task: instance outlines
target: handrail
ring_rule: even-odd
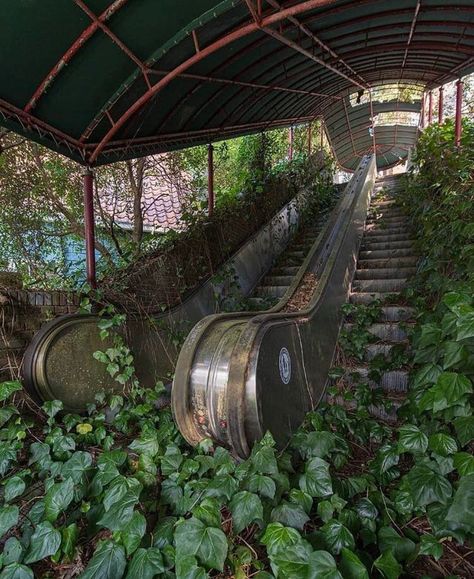
[[[237,456],[243,458],[248,455],[254,442],[269,429],[279,444],[283,445],[303,419],[306,412],[316,407],[323,394],[341,323],[341,306],[346,300],[355,266],[376,171],[375,158],[366,156],[362,161],[348,186],[336,212],[307,260],[307,271],[315,273],[319,281],[311,302],[304,310],[290,313],[283,311],[290,296],[289,291],[274,309],[264,313],[243,313],[209,316],[200,321],[189,334],[178,359],[172,391],[172,407],[175,419],[184,437],[193,445],[207,437],[227,447]],[[300,278],[306,273],[300,269]]]

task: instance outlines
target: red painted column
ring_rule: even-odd
[[[439,95],[438,116],[438,123],[441,124],[443,123],[444,111],[444,90],[442,85],[439,89]]]
[[[212,144],[209,144],[208,149],[208,215],[212,216],[214,208],[214,155],[214,148]]]
[[[312,126],[310,122],[308,125],[308,156],[311,156],[312,144]]]
[[[431,125],[432,123],[433,111],[433,96],[432,91],[430,91],[428,97],[429,97],[428,112],[428,125]]]
[[[96,271],[95,248],[95,230],[94,211],[93,188],[93,183],[94,177],[91,169],[86,169],[83,174],[84,209],[84,225],[85,237],[86,259],[86,271],[88,284],[93,288],[97,288]]]
[[[421,105],[421,111],[420,124],[420,128],[423,129],[425,125],[425,112],[426,96],[424,92],[423,95]]]
[[[456,95],[456,105],[455,128],[455,143],[458,148],[461,144],[462,128],[462,112],[463,90],[463,84],[461,79],[458,79],[456,87],[457,88]]]
[[[294,149],[294,128],[290,126],[289,133],[289,151],[288,156],[290,161],[294,160],[293,159]]]

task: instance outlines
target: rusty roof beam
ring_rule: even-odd
[[[369,88],[368,85],[362,84],[332,66],[310,52],[297,43],[287,38],[272,28],[268,27],[264,27],[263,30],[269,35],[281,43],[286,45],[296,51],[301,53],[309,59],[313,61],[337,75],[342,77],[350,83],[365,90]]]
[[[58,61],[39,85],[23,110],[27,113],[33,109],[39,100],[50,86],[54,82],[61,71],[71,60],[82,47],[93,35],[99,28],[99,22],[105,22],[125,4],[128,0],[115,0],[107,9],[98,16],[96,21],[92,22],[82,33]]]
[[[347,63],[330,47],[313,33],[305,24],[300,22],[295,16],[289,16],[288,20],[293,24],[321,48],[332,56],[336,61],[341,63],[352,74],[359,78],[360,82],[367,84],[364,78]],[[282,9],[281,5],[275,0],[267,0],[268,3],[279,10]]]
[[[410,45],[412,41],[416,26],[417,22],[418,15],[420,11],[421,5],[421,0],[417,0],[415,11],[412,21],[409,34],[403,61],[402,66],[402,76],[404,70],[408,54]]]

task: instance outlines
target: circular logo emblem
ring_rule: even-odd
[[[291,358],[288,351],[285,347],[280,350],[279,359],[279,367],[280,375],[281,379],[284,384],[289,384],[291,377]]]

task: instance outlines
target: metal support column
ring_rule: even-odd
[[[84,209],[84,230],[85,238],[86,260],[86,271],[88,284],[93,288],[97,288],[96,271],[95,248],[95,230],[94,211],[93,188],[93,183],[94,177],[91,169],[86,169],[83,174]]]
[[[433,111],[433,95],[432,91],[429,91],[428,97],[429,101],[428,108],[428,125],[431,125],[432,123]]]
[[[443,86],[440,86],[439,91],[438,112],[438,123],[441,124],[443,123],[444,109],[444,91]]]
[[[426,93],[423,93],[421,104],[421,109],[420,124],[420,128],[423,129],[424,129],[425,125],[425,111],[426,97]]]
[[[312,144],[312,126],[310,122],[308,125],[308,156],[311,156]]]
[[[290,161],[294,160],[293,159],[294,149],[294,128],[290,126],[289,133],[289,151],[288,156]]]
[[[463,90],[463,83],[461,79],[458,79],[456,86],[456,105],[455,128],[455,143],[458,148],[461,144],[462,128],[462,112]]]
[[[209,144],[208,149],[208,215],[212,216],[214,208],[214,148],[212,144]]]

